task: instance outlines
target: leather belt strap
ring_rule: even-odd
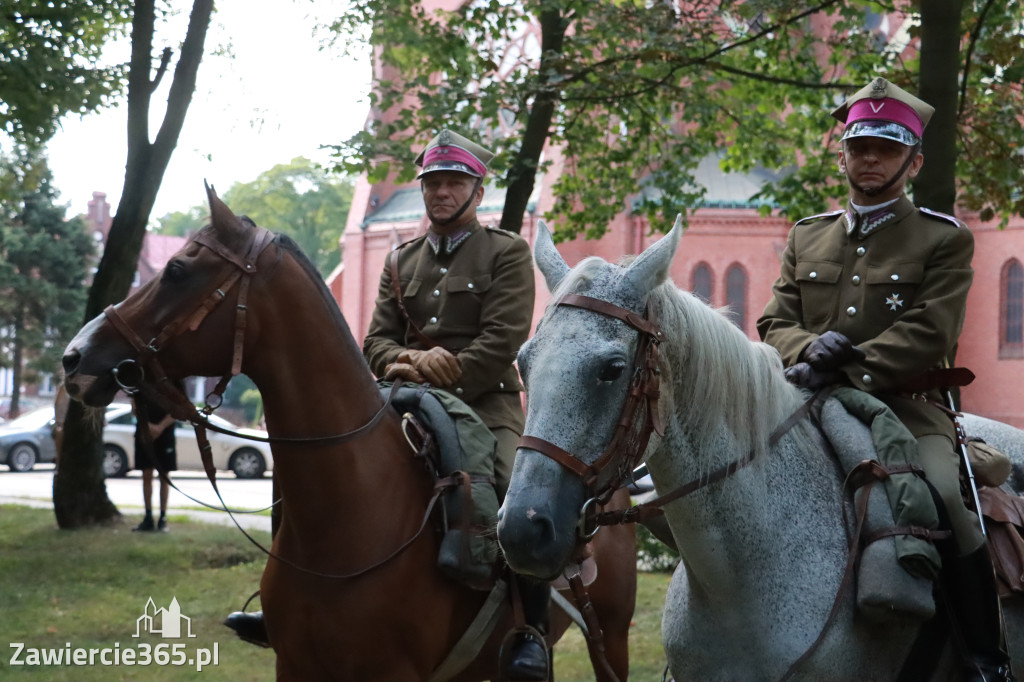
[[[395,299],[400,312],[407,324],[411,333],[415,336],[417,340],[429,349],[440,345],[428,336],[424,334],[420,328],[411,318],[405,305],[401,287],[398,263],[399,251],[406,245],[402,244],[397,247],[391,252],[389,260],[389,267],[391,278],[392,288],[395,294]]]

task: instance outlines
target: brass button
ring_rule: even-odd
[[[868,384],[872,383],[872,376],[868,374],[863,374],[862,379],[863,383]]]
[[[866,249],[862,246],[857,248],[856,253],[858,256],[862,256],[866,254]]]
[[[441,267],[440,269],[440,273],[442,274],[446,274],[448,270],[446,267]]]
[[[899,279],[899,275],[894,273],[894,274],[891,275],[891,280],[896,281],[900,280]]]
[[[816,279],[818,275],[819,274],[815,271],[813,271],[809,273],[809,277],[812,279]]]
[[[853,306],[849,306],[846,310],[847,315],[852,317],[856,315],[857,311],[857,309]]]
[[[433,296],[435,296],[436,297],[440,295],[440,291],[436,289],[433,292]]]
[[[430,323],[435,324],[438,322],[438,318],[436,316],[430,318]]]
[[[853,285],[859,285],[861,279],[859,275],[854,275],[851,279]]]

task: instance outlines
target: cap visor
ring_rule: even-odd
[[[901,124],[888,121],[868,121],[858,121],[847,126],[841,140],[862,137],[874,137],[892,140],[908,146],[914,146],[920,142],[919,138],[911,131]]]
[[[417,176],[418,179],[429,173],[439,171],[460,172],[475,177],[482,177],[481,174],[464,163],[456,161],[435,161],[424,167]]]

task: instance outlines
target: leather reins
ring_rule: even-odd
[[[665,336],[648,307],[643,316],[609,302],[583,295],[569,294],[560,298],[554,305],[580,308],[622,321],[639,334],[634,358],[632,379],[613,436],[605,450],[594,462],[590,463],[546,440],[525,434],[519,441],[519,447],[534,450],[550,458],[581,479],[588,490],[588,499],[581,511],[580,534],[582,539],[589,540],[598,528],[589,523],[594,505],[604,504],[625,478],[641,461],[653,431],[663,436],[664,428],[658,406],[660,395],[659,347]]]

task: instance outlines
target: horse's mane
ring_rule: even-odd
[[[753,342],[719,310],[710,307],[693,294],[678,288],[670,279],[649,292],[648,302],[667,338],[661,349],[663,376],[671,381],[675,408],[696,451],[709,452],[720,446],[724,428],[732,433],[740,452],[752,452],[757,456],[764,454],[772,431],[793,412],[801,401],[801,392],[785,381],[780,357],[775,349],[765,344]],[[583,289],[598,276],[607,264],[601,258],[591,257],[580,262],[558,285],[552,295],[552,301],[557,301],[563,294]],[[545,319],[553,312],[550,306],[545,313]]]
[[[801,392],[785,381],[780,356],[774,348],[759,342],[753,342],[719,310],[710,307],[693,294],[678,288],[669,280],[651,291],[650,301],[668,338],[661,351],[671,366],[677,409],[684,411],[690,438],[721,436],[718,425],[723,423],[736,439],[740,451],[763,455],[773,430],[791,414],[801,401]],[[703,452],[709,443],[694,442],[696,449]]]
[[[280,233],[275,233],[274,242],[284,251],[291,255],[314,285],[322,300],[332,320],[344,337],[355,346],[355,341],[350,329],[338,305],[319,272],[301,248],[290,236]],[[361,356],[361,351],[357,351]]]

